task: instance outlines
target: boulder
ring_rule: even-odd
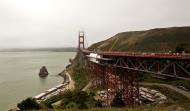
[[[44,65],[40,70],[39,75],[40,77],[44,77],[48,76],[48,72],[46,67]]]

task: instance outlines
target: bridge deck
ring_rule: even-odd
[[[190,60],[190,54],[188,53],[189,54],[185,53],[184,54],[176,53],[149,53],[145,52],[147,53],[143,52],[95,52],[100,55],[107,56],[118,57],[116,56],[121,57],[132,57],[147,58],[155,58],[170,59],[177,59],[186,60]],[[93,51],[83,50],[82,51],[82,52],[87,54],[94,53]]]

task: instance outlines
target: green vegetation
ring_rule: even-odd
[[[43,104],[48,108],[53,108],[52,104],[63,99],[65,94],[66,93],[62,92],[56,95],[52,96],[43,102],[41,103]]]
[[[88,83],[89,81],[87,71],[82,68],[73,68],[73,70],[72,77],[75,82],[75,88],[77,89],[81,89],[85,87]]]
[[[80,110],[82,109],[73,109],[75,108],[70,109],[58,110],[60,109],[50,110],[47,111],[190,111],[187,109],[186,110],[179,105],[172,105],[168,106],[164,105],[158,105],[156,106],[141,106],[130,108],[98,108],[84,109]],[[39,110],[41,111],[45,111],[47,110]]]
[[[150,52],[170,52],[168,51],[177,52],[181,52],[181,50],[190,51],[190,27],[175,27],[171,28],[166,28],[154,29],[145,31],[141,31],[125,32],[117,34],[114,36],[108,39],[94,44],[89,48],[90,50],[107,51],[123,51],[121,52],[130,51]]]
[[[100,108],[102,108],[103,107],[102,102],[101,100],[97,100],[95,104],[95,107]]]
[[[59,95],[55,95],[44,101],[39,105],[43,106],[42,109],[54,109],[52,108],[61,109],[66,109],[73,108],[80,109],[84,109],[96,107],[101,107],[100,102],[101,101],[96,101],[94,98],[95,94],[91,92],[87,92],[79,90],[75,90],[71,91],[72,90],[67,90],[63,92],[58,94]],[[60,103],[54,106],[53,104],[57,102],[59,101]]]
[[[61,104],[56,108],[59,109],[68,109],[72,108],[79,109],[86,109],[95,107],[99,107],[101,105],[99,104],[100,102],[95,100],[94,98],[94,94],[91,92],[88,93],[88,92],[77,90],[71,91],[69,90],[63,93],[65,94],[62,97]]]
[[[189,52],[190,52],[188,49],[185,49],[186,44],[180,44],[176,46],[175,51],[175,52],[180,53],[184,52],[182,51]]]
[[[31,98],[28,98],[19,103],[17,105],[18,108],[23,111],[24,110],[31,110],[35,109],[36,110],[40,109],[40,105],[37,103],[35,99]]]
[[[117,93],[111,104],[112,107],[121,107],[119,108],[124,107],[125,107],[125,104],[123,100],[122,99],[122,94],[121,93]]]

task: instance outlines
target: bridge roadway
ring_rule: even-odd
[[[190,61],[190,53],[182,53],[184,54],[180,53],[158,53],[142,52],[105,52],[107,51],[103,52],[97,52],[86,50],[85,49],[81,51],[86,54],[94,53],[97,53],[99,55],[106,56],[110,56],[114,57],[112,56],[118,57],[116,56],[123,57],[132,57],[147,58],[151,58],[166,59],[177,59],[186,60]]]

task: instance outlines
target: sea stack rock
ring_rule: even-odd
[[[44,77],[48,76],[48,72],[46,67],[44,65],[40,70],[39,75],[40,77]]]

